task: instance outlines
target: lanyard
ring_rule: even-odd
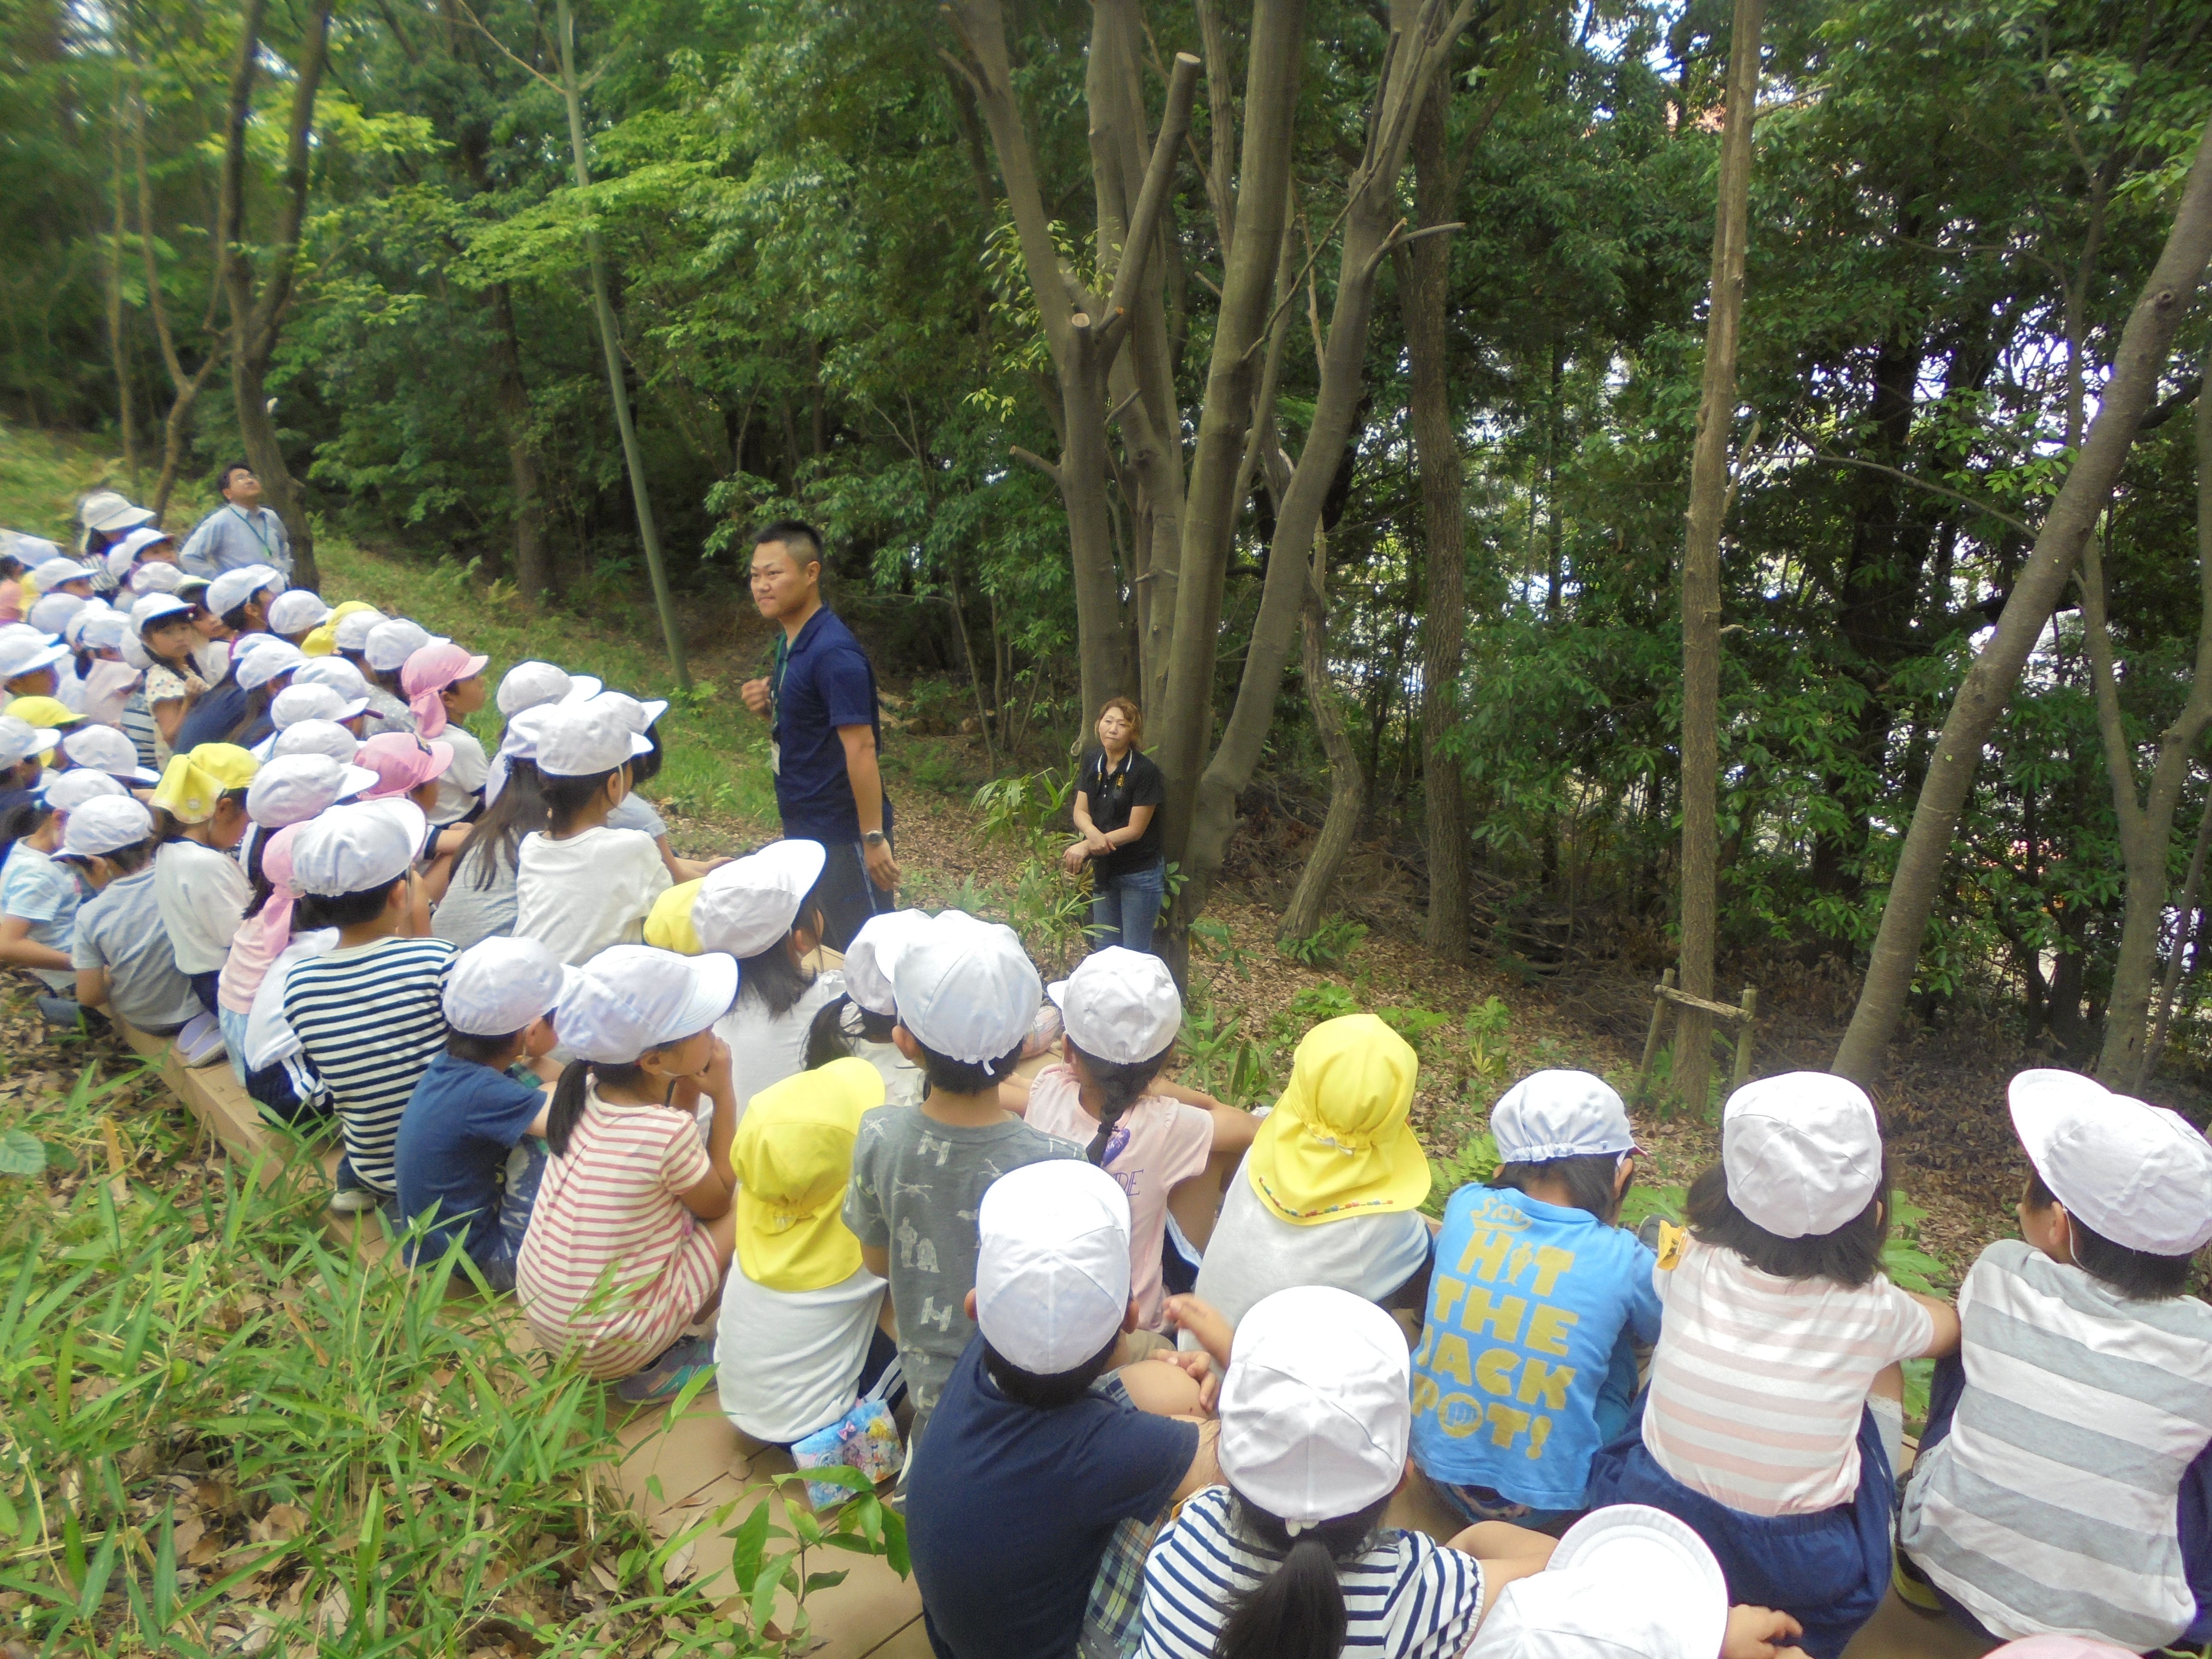
[[[257,521],[258,515],[251,516],[237,508],[234,503],[229,505],[229,509],[247,528],[264,551],[269,550],[270,544],[268,538]]]
[[[780,712],[781,689],[786,677],[790,653],[789,637],[780,630],[772,640],[771,650],[772,657],[771,673],[769,677],[769,692],[771,702],[770,718],[772,727]]]

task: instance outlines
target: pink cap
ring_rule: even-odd
[[[448,640],[437,639],[411,653],[401,668],[401,683],[422,735],[434,738],[448,724],[440,694],[447,686],[482,673],[489,664],[488,657],[473,654]]]
[[[404,795],[444,774],[451,764],[454,752],[449,743],[424,741],[408,732],[383,732],[361,744],[353,763],[377,773],[382,782],[375,788],[366,792],[362,799],[374,800]]]

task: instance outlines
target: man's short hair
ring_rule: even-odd
[[[230,487],[233,475],[240,471],[252,473],[253,469],[250,463],[243,460],[236,460],[223,466],[217,475],[216,486],[219,494],[226,493]]]
[[[816,528],[805,521],[794,520],[778,520],[763,526],[753,535],[752,543],[755,547],[769,543],[781,543],[795,550],[804,543],[807,554],[799,562],[824,563],[823,538]]]

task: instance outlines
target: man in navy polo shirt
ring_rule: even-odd
[[[891,848],[892,810],[878,768],[879,720],[872,667],[851,631],[820,600],[821,538],[812,527],[798,520],[779,520],[757,533],[750,571],[753,599],[763,616],[781,623],[771,676],[745,683],[740,691],[748,708],[771,720],[776,795],[785,837],[820,841],[829,855],[816,895],[828,921],[823,942],[842,951],[871,915],[892,909],[900,872]]]

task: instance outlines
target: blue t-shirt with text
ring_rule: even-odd
[[[1662,1308],[1651,1280],[1656,1258],[1634,1236],[1583,1211],[1541,1202],[1513,1189],[1468,1185],[1451,1195],[1438,1237],[1422,1338],[1413,1358],[1413,1450],[1421,1469],[1439,1482],[1489,1487],[1512,1502],[1542,1510],[1579,1509],[1593,1454],[1625,1424],[1636,1380],[1635,1344],[1656,1341]]]

